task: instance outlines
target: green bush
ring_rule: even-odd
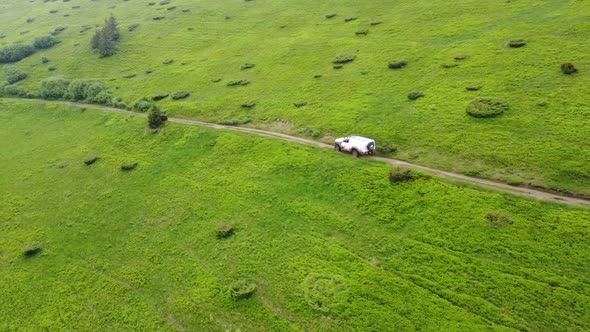
[[[99,80],[94,80],[76,79],[71,81],[69,85],[66,93],[63,98],[74,101],[83,101],[90,102],[91,99],[95,99],[100,93],[106,90],[106,87],[103,82]]]
[[[242,109],[243,108],[253,108],[256,104],[256,102],[254,101],[248,101],[241,104]]]
[[[241,65],[240,69],[243,70],[254,68],[257,65],[250,63],[246,63],[242,65]]]
[[[46,57],[42,57],[41,59],[41,63],[45,64],[49,62],[49,59]]]
[[[408,99],[411,100],[416,100],[424,96],[424,94],[422,92],[418,91],[413,91],[408,94]]]
[[[142,97],[138,99],[132,104],[132,109],[136,111],[142,112],[146,112],[150,109],[152,105],[149,101],[147,97]]]
[[[403,68],[407,66],[407,61],[403,60],[397,60],[395,61],[390,61],[388,67],[391,69],[399,69]]]
[[[567,75],[571,75],[579,71],[577,69],[572,63],[563,63],[560,68],[561,68],[562,73]]]
[[[246,117],[247,118],[233,118],[228,120],[224,120],[220,122],[222,125],[233,126],[237,126],[250,123],[252,121],[251,119]]]
[[[9,96],[19,97],[23,98],[28,96],[28,94],[26,90],[25,90],[21,87],[17,85],[5,85],[3,89],[4,94],[8,95]]]
[[[358,19],[358,17],[347,17],[343,20],[346,22],[350,22]]]
[[[40,37],[36,37],[33,43],[34,48],[39,50],[43,49],[47,49],[59,43],[57,39],[52,36],[44,36]]]
[[[504,213],[501,213],[497,211],[491,211],[486,214],[485,218],[488,225],[494,227],[503,227],[509,225],[513,223],[508,215]]]
[[[25,79],[27,77],[27,73],[14,66],[9,65],[5,65],[7,66],[4,66],[4,71],[6,78],[6,82],[9,84],[13,84]]]
[[[54,71],[58,68],[54,65],[50,65],[49,67],[48,65],[48,71]]]
[[[329,14],[325,15],[326,20],[327,19],[330,19],[335,17],[338,15],[334,13],[333,14]]]
[[[520,48],[525,46],[526,45],[526,41],[522,39],[517,39],[515,40],[511,40],[508,45],[511,48]]]
[[[170,64],[174,62],[174,60],[172,59],[166,59],[161,63],[166,64]]]
[[[441,65],[442,68],[447,69],[456,67],[460,66],[456,63],[445,63]]]
[[[494,98],[485,97],[481,97],[475,99],[469,103],[466,109],[467,114],[474,117],[483,118],[488,118],[498,116],[505,112],[509,110],[509,105],[505,102],[501,100]]]
[[[233,300],[237,300],[246,299],[250,297],[254,294],[256,290],[256,286],[254,283],[243,280],[239,280],[231,284],[229,288],[229,292],[230,296]]]
[[[17,62],[31,55],[35,52],[35,48],[31,45],[19,44],[15,44],[0,48],[0,64]]]
[[[176,92],[170,96],[174,100],[178,100],[186,98],[191,95],[190,94],[188,91],[184,91],[185,90],[177,92]]]
[[[139,29],[140,24],[134,23],[136,24],[132,24],[128,26],[128,31],[131,32],[135,31],[138,27]]]
[[[351,54],[342,54],[337,56],[333,59],[332,63],[337,64],[343,64],[351,62],[356,58],[356,56]]]
[[[157,106],[153,105],[148,115],[148,126],[152,129],[157,129],[163,126],[167,119],[167,116],[163,115],[161,111]]]
[[[152,98],[153,101],[158,101],[163,99],[169,96],[169,94],[167,93],[161,93],[154,95]]]
[[[89,97],[86,101],[86,102],[94,104],[107,105],[112,105],[113,96],[112,95],[108,90],[103,90],[95,96],[93,97]]]
[[[216,232],[216,237],[220,239],[225,238],[227,238],[234,234],[235,229],[232,225],[224,223],[217,225]]]
[[[294,106],[299,108],[300,107],[306,106],[308,103],[305,101],[299,101],[301,102],[296,102],[293,104]]]
[[[345,281],[341,276],[322,274],[311,274],[303,280],[302,286],[304,293],[304,297],[309,306],[314,309],[323,312],[328,312],[333,311],[346,304],[349,296],[349,292],[348,287]]]
[[[25,250],[24,249],[23,255],[28,258],[35,256],[41,252],[42,250],[42,248],[40,247],[32,247]]]
[[[468,85],[470,86],[466,86],[466,90],[471,91],[477,91],[481,89],[482,87],[482,85]]]
[[[244,86],[249,84],[251,83],[247,80],[232,80],[227,83],[227,86]]]
[[[51,32],[50,35],[55,36],[59,35],[59,34],[67,29],[66,27],[58,27],[54,29],[55,30]]]
[[[46,79],[41,82],[40,91],[40,96],[44,99],[62,99],[67,92],[70,81],[63,77],[59,76],[60,77],[51,77]]]
[[[93,156],[89,157],[84,160],[84,164],[88,166],[93,164],[100,158],[97,156]]]
[[[421,176],[411,170],[400,167],[397,167],[391,171],[389,175],[389,179],[391,184],[396,184],[406,182],[410,182],[415,180],[421,177]]]
[[[390,154],[396,152],[398,148],[395,146],[384,144],[385,145],[380,145],[377,147],[377,151],[380,153],[385,155]]]
[[[121,170],[124,171],[129,171],[135,169],[138,165],[138,163],[136,162],[131,162],[133,163],[129,163],[123,164],[121,166]]]
[[[457,61],[460,61],[468,59],[470,56],[466,54],[460,54],[458,55],[457,55],[453,58]]]
[[[368,35],[369,31],[370,30],[363,29],[365,30],[360,30],[355,32],[356,35]]]
[[[371,24],[369,25],[374,26],[380,25],[384,22],[380,21],[374,21],[369,23]]]

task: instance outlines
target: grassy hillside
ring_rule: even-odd
[[[92,330],[281,331],[300,330],[331,331],[490,330],[573,331],[590,329],[590,242],[590,211],[465,188],[428,178],[390,185],[387,165],[276,140],[237,133],[170,124],[158,134],[146,133],[144,119],[51,105],[0,102],[0,119],[4,125],[0,133],[0,197],[0,330]],[[227,288],[241,278],[257,285],[257,291],[250,299],[233,301]],[[235,234],[227,239],[216,239],[216,227],[223,222],[235,226]],[[490,225],[485,216],[494,210],[511,220],[503,225]],[[120,164],[134,161],[139,163],[135,171],[121,172]],[[43,248],[35,257],[23,257],[24,249]],[[101,158],[88,167],[83,162],[91,154]]]
[[[85,0],[30,2],[7,0],[0,5],[0,33],[6,34],[0,43],[28,42],[59,27],[67,27],[58,37],[63,42],[49,50],[37,53],[17,64],[30,76],[20,84],[33,92],[43,78],[59,75],[75,78],[100,78],[106,80],[114,92],[130,103],[138,97],[187,90],[192,96],[182,101],[164,100],[160,102],[171,114],[215,121],[252,121],[250,125],[288,132],[321,136],[328,142],[334,136],[357,133],[375,137],[379,143],[398,146],[396,157],[446,169],[502,180],[590,194],[590,146],[588,142],[590,105],[585,87],[590,86],[590,46],[587,41],[590,30],[590,8],[585,1],[574,0],[464,1],[450,3],[444,0],[412,1],[380,0],[360,3],[352,0],[249,1],[173,0],[167,5],[149,5],[148,1]],[[95,25],[100,25],[111,12],[119,19],[122,35],[119,52],[111,58],[101,59],[90,51],[89,43]],[[474,119],[466,115],[465,106],[478,95],[505,99],[511,110],[496,119]],[[356,59],[339,70],[333,69],[332,59],[341,54],[354,54]],[[569,76],[559,72],[563,62],[573,62],[580,72]],[[391,60],[407,60],[407,67],[397,70],[387,69]],[[512,39],[526,39],[526,46],[516,49],[506,46]],[[417,89],[426,95],[415,101],[408,100],[407,94]],[[247,86],[227,87],[229,80],[250,80]],[[246,101],[256,101],[256,107],[246,110],[239,106]],[[254,63],[256,67],[245,70],[239,69],[243,63]],[[467,91],[466,86],[482,85],[480,91]],[[305,107],[295,108],[293,102],[308,102]],[[43,55],[51,60],[46,65],[39,61]],[[131,33],[127,28],[135,23],[140,25]],[[458,55],[469,55],[465,60],[454,60]],[[46,70],[51,64],[57,68],[53,73]],[[368,30],[368,35],[356,35],[361,30]],[[328,14],[338,14],[330,20],[324,17]],[[172,64],[162,64],[165,59],[173,59]],[[152,20],[156,16],[166,16],[160,20]],[[91,29],[82,32],[84,24]]]

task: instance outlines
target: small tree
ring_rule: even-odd
[[[111,15],[109,18],[105,19],[105,25],[103,28],[96,31],[91,40],[91,45],[92,49],[97,50],[101,58],[110,56],[114,54],[116,50],[116,41],[120,39],[120,35],[115,17]]]
[[[162,111],[155,105],[153,105],[148,115],[148,126],[152,129],[157,129],[163,126],[165,122],[166,120],[167,122],[167,116],[162,114]]]

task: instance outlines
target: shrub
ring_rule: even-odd
[[[233,126],[237,126],[250,123],[252,121],[251,119],[246,117],[246,118],[237,119],[239,118],[233,118],[228,120],[224,120],[220,122],[222,125]]]
[[[56,27],[50,34],[50,35],[55,36],[59,35],[59,34],[67,29],[66,27]]]
[[[318,79],[316,78],[320,78],[323,76],[320,74],[316,74],[312,77],[314,78]]]
[[[167,120],[167,116],[163,115],[161,111],[157,106],[153,105],[148,115],[148,126],[152,129],[157,129],[163,126],[164,124]]]
[[[9,84],[13,84],[18,82],[26,78],[28,74],[18,68],[10,65],[6,65],[5,67],[4,65],[4,71],[6,78],[6,82]]]
[[[343,20],[346,22],[350,22],[358,19],[358,17],[347,17]]]
[[[395,184],[399,183],[408,182],[414,181],[421,177],[421,176],[411,170],[400,167],[397,167],[391,171],[389,175],[389,179],[391,184]]]
[[[159,93],[152,97],[153,102],[154,101],[158,101],[163,99],[169,96],[169,94],[167,93]]]
[[[176,8],[176,6],[170,6],[172,7],[168,7],[167,10],[170,11],[177,9]]]
[[[401,61],[390,61],[388,67],[391,69],[399,69],[403,68],[407,66],[407,61],[403,60],[399,60]]]
[[[113,96],[112,95],[109,91],[105,90],[103,90],[95,96],[93,97],[89,97],[86,101],[90,103],[104,105],[112,105]]]
[[[309,136],[313,138],[318,139],[322,136],[322,133],[309,128],[304,128],[299,132],[307,136]]]
[[[49,13],[53,14],[58,13],[58,10],[53,9],[55,10],[50,10]]]
[[[355,32],[356,35],[366,35],[370,32],[369,31],[365,29],[366,30],[360,30]]]
[[[338,69],[336,70],[341,69],[343,68],[343,65],[341,64],[334,64],[333,67],[333,69]]]
[[[229,292],[230,296],[233,300],[237,300],[246,299],[250,297],[255,293],[256,289],[256,284],[252,283],[245,280],[239,280],[231,284],[229,288]]]
[[[424,96],[424,94],[422,92],[418,91],[413,91],[408,94],[408,99],[411,100],[416,100]]]
[[[59,43],[59,42],[55,37],[51,36],[41,36],[43,37],[38,37],[34,39],[33,46],[38,50],[51,48],[53,46]]]
[[[166,59],[161,63],[166,64],[170,64],[174,62],[174,60],[172,59]]]
[[[495,98],[481,97],[475,99],[467,105],[466,112],[471,116],[481,118],[488,118],[498,116],[504,112],[509,110],[509,105],[503,101]]]
[[[216,232],[216,234],[217,238],[221,239],[223,238],[227,238],[234,234],[235,229],[232,225],[224,223],[217,225]]]
[[[8,85],[4,86],[3,91],[6,95],[18,97],[27,97],[28,95],[27,91],[25,90],[21,87],[17,85]]]
[[[70,81],[65,78],[60,76],[61,77],[51,77],[46,79],[41,82],[40,92],[40,96],[44,99],[58,99],[63,98],[67,91]]]
[[[151,17],[153,18],[151,19],[156,21],[165,19],[165,16],[161,15],[156,15],[158,16]]]
[[[522,179],[515,177],[509,177],[506,181],[507,184],[513,186],[519,186],[523,184],[523,183]]]
[[[441,65],[441,67],[446,69],[453,68],[459,66],[457,63],[445,63]]]
[[[187,91],[182,90],[184,91],[179,91],[172,94],[171,98],[174,100],[178,100],[186,98],[191,94]]]
[[[472,91],[477,91],[481,89],[482,87],[482,85],[471,85],[464,87],[467,89],[465,90]]]
[[[329,312],[345,304],[348,299],[348,287],[345,281],[341,276],[324,274],[311,274],[305,278],[302,285],[304,292],[304,297],[309,306],[316,310],[323,312]]]
[[[383,23],[382,21],[374,21],[370,23],[371,26],[375,26],[379,25]]]
[[[494,227],[501,227],[509,225],[513,223],[510,219],[509,215],[495,211],[491,211],[486,214],[485,218],[488,225]]]
[[[395,146],[388,145],[384,144],[386,145],[381,145],[377,147],[377,151],[380,153],[385,155],[396,152],[398,148]]]
[[[142,112],[146,112],[151,108],[152,104],[150,103],[146,97],[142,97],[138,99],[132,104],[132,109],[136,111]]]
[[[301,102],[296,102],[293,104],[294,106],[299,108],[300,107],[306,106],[307,104],[307,102],[305,101],[299,101]]]
[[[256,104],[256,102],[254,101],[248,101],[241,104],[242,109],[243,108],[253,108]]]
[[[103,82],[99,80],[91,80],[77,79],[70,82],[66,93],[63,98],[74,101],[84,101],[89,102],[96,101],[98,95],[102,92],[107,90]],[[100,104],[105,104],[101,102]]]
[[[334,59],[332,62],[332,63],[337,64],[343,64],[351,62],[356,58],[356,56],[351,54],[341,54],[334,58]]]
[[[134,23],[136,24],[132,24],[128,26],[128,31],[131,32],[135,31],[140,25],[141,24]]]
[[[58,68],[54,65],[50,65],[49,67],[48,65],[48,71],[54,71]]]
[[[128,79],[133,78],[137,76],[137,74],[133,73],[132,74],[128,74],[123,76],[123,78],[127,78]]]
[[[227,86],[244,86],[249,84],[251,83],[247,80],[232,80],[227,83]]]
[[[27,258],[29,258],[35,256],[41,252],[43,248],[39,247],[32,247],[25,250],[24,249],[23,255]]]
[[[122,164],[121,166],[121,170],[124,171],[129,171],[134,169],[138,166],[138,162],[133,162],[131,163]]]
[[[84,164],[88,166],[93,164],[100,158],[96,156],[91,156],[84,160]]]
[[[454,57],[454,60],[459,61],[465,60],[469,58],[470,56],[466,54],[459,54]]]
[[[330,19],[335,17],[338,15],[334,13],[333,14],[329,14],[325,15],[326,20],[327,19]]]
[[[46,57],[42,57],[40,61],[41,61],[41,63],[45,64],[49,62],[49,59]]]
[[[564,63],[562,64],[561,65],[561,70],[563,74],[570,75],[575,73],[578,72],[577,68],[571,63]]]
[[[520,48],[525,46],[526,45],[526,41],[522,39],[517,39],[515,40],[511,40],[508,45],[511,48]]]
[[[240,69],[243,70],[254,68],[257,65],[250,63],[246,63],[242,65],[241,65]]]
[[[162,5],[166,5],[170,3],[170,0],[163,0],[158,4]]]
[[[31,55],[35,52],[35,48],[31,45],[18,44],[14,44],[0,48],[0,64],[17,62]]]

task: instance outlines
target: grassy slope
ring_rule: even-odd
[[[393,186],[388,183],[386,165],[271,139],[171,124],[156,135],[145,133],[143,119],[61,107],[3,102],[0,106],[0,120],[5,124],[0,132],[0,154],[0,234],[0,329],[48,330],[173,330],[176,323],[192,331],[212,331],[238,328],[243,331],[312,330],[346,331],[425,330],[590,330],[590,268],[589,259],[590,211],[463,188],[429,179]],[[234,303],[225,288],[240,277],[257,282],[259,292],[251,299]],[[306,302],[307,282],[315,277],[326,282],[326,295],[320,299],[326,311],[315,310]],[[493,209],[509,214],[514,224],[501,229],[486,225],[484,215]],[[238,232],[226,241],[215,239],[215,226],[224,222],[235,224]],[[40,256],[24,260],[22,250],[36,243],[44,248]],[[119,164],[130,161],[140,162],[135,172],[121,173]],[[94,152],[102,158],[92,167],[83,166],[82,160]]]
[[[23,61],[19,66],[32,74],[22,85],[35,90],[39,80],[52,75],[106,79],[129,102],[140,96],[186,89],[193,94],[184,102],[161,102],[171,114],[217,121],[250,118],[255,125],[294,133],[306,127],[326,135],[325,139],[354,132],[374,136],[380,144],[390,143],[399,146],[398,157],[437,167],[499,179],[519,179],[532,184],[590,194],[590,146],[588,142],[590,107],[585,87],[590,86],[590,47],[586,38],[590,33],[590,10],[585,1],[574,0],[552,1],[463,1],[450,3],[444,0],[412,1],[380,0],[360,3],[350,0],[250,1],[174,0],[167,6],[148,6],[146,1],[86,1],[52,2],[5,0],[0,7],[0,31],[8,34],[0,43],[27,41],[58,26],[69,27],[59,36],[63,44]],[[110,59],[96,59],[87,46],[93,30],[79,34],[82,24],[99,24],[110,12],[120,19],[123,34],[120,53]],[[513,110],[496,120],[476,120],[465,115],[465,104],[479,95],[501,97],[511,104]],[[341,53],[355,53],[358,59],[341,70],[333,70],[330,61]],[[567,61],[574,62],[581,72],[571,77],[560,74],[559,65]],[[388,61],[402,58],[409,61],[409,67],[398,72],[387,69]],[[508,40],[524,37],[529,43],[523,49],[506,48]],[[457,54],[470,54],[457,68],[442,69],[442,63],[453,63]],[[59,68],[53,75],[38,61],[44,54]],[[252,83],[247,87],[227,88],[225,83],[234,79],[249,79]],[[427,96],[415,102],[407,101],[406,94],[413,90],[422,90]],[[241,110],[240,103],[254,99],[259,103],[253,110]],[[480,92],[467,92],[465,85],[484,84]],[[245,62],[256,63],[256,68],[244,72],[238,68]],[[134,32],[127,32],[125,27],[136,22],[142,25]],[[309,101],[305,108],[294,108],[292,102]],[[369,28],[368,36],[355,36],[355,31]],[[359,16],[358,20],[344,23],[345,16]],[[176,60],[171,66],[161,64],[167,57]],[[328,21],[323,17],[329,13],[338,13],[337,17]],[[154,22],[151,17],[163,14],[167,18]],[[384,21],[380,26],[369,26],[371,21]],[[28,16],[36,19],[31,25],[24,22]],[[149,75],[143,73],[149,66],[156,70]],[[138,75],[130,80],[121,77],[133,73]],[[220,83],[211,83],[214,78],[224,78]],[[50,9],[59,9],[58,14],[49,14]],[[178,6],[173,12],[165,9],[170,6]],[[313,74],[323,74],[322,78],[314,79]],[[70,8],[75,5],[82,6],[78,11]]]

